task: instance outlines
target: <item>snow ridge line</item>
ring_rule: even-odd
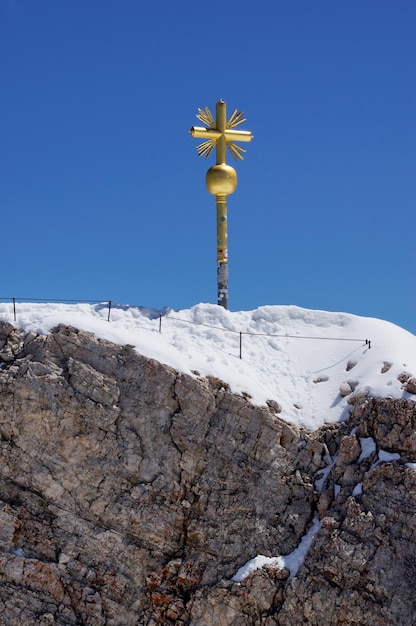
[[[316,336],[306,336],[283,334],[276,334],[262,333],[247,331],[238,331],[221,327],[200,323],[172,316],[165,312],[163,313],[159,312],[159,332],[161,335],[162,327],[162,318],[178,321],[202,327],[205,327],[221,331],[242,335],[282,338],[319,340],[340,341],[360,342],[371,348],[371,340],[367,339],[359,338],[322,337]],[[13,304],[14,320],[16,322],[16,303],[19,302],[67,303],[99,304],[108,307],[108,314],[107,321],[111,321],[111,309],[119,307],[124,308],[132,308],[143,309],[143,306],[117,303],[111,300],[77,299],[62,299],[32,298],[0,297],[0,301],[9,301]]]
[[[322,340],[339,341],[345,341],[360,342],[371,348],[371,340],[367,339],[357,338],[324,337],[314,336],[306,336],[283,334],[274,334],[245,331],[238,331],[221,327],[219,327],[187,320],[169,315],[170,316],[162,316],[166,319],[177,321],[214,329],[226,332],[242,335],[256,336],[273,337],[283,338],[302,339]],[[159,319],[160,319],[159,331],[161,334],[161,326],[162,314]]]

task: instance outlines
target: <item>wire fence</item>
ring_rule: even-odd
[[[27,302],[40,303],[77,304],[105,304],[108,308],[108,315],[107,320],[110,321],[111,311],[113,304],[112,300],[105,301],[101,300],[85,299],[60,299],[32,298],[4,297],[0,297],[0,301],[11,302],[13,307],[13,313],[14,321],[18,320],[17,319],[17,303],[23,303]],[[117,305],[120,306],[126,306],[124,305]]]
[[[184,319],[171,314],[171,309],[167,309],[162,312],[157,312],[153,310],[153,318],[158,320],[158,332],[162,335],[162,318],[166,321],[179,322],[212,329],[227,333],[231,333],[239,336],[239,358],[242,359],[243,349],[243,335],[251,336],[301,340],[330,341],[359,342],[366,346],[367,348],[371,349],[371,340],[359,338],[332,337],[310,336],[273,333],[264,333],[248,331],[240,331],[193,321]],[[14,321],[17,321],[17,303],[31,302],[35,303],[84,304],[100,305],[107,310],[107,321],[111,322],[111,311],[115,308],[134,308],[149,311],[152,310],[142,306],[121,304],[110,300],[106,301],[100,300],[80,300],[33,298],[0,297],[0,301],[11,302],[13,307],[13,313]]]
[[[289,334],[262,333],[249,331],[238,331],[221,327],[199,323],[179,318],[175,316],[170,315],[164,318],[169,321],[173,320],[196,325],[234,334],[239,335],[239,358],[242,359],[243,341],[243,336],[272,337],[272,338],[291,339],[313,340],[326,341],[336,341],[359,342],[371,349],[371,340],[367,339],[357,338],[324,337],[314,336],[291,335]],[[162,316],[159,317],[159,332],[162,333]]]

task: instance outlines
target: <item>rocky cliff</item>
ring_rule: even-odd
[[[59,326],[46,336],[26,335],[4,322],[0,328],[0,624],[10,625],[191,625],[198,626],[291,625],[410,625],[415,623],[416,557],[416,463],[415,401],[352,397],[350,421],[309,432],[283,422],[272,408],[253,407],[245,398],[231,394],[221,380],[192,378],[138,354],[132,347],[112,344],[69,326]],[[236,571],[257,554],[272,557],[293,553],[314,523],[319,528],[299,570],[287,569],[277,560],[236,582]]]

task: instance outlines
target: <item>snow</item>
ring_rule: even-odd
[[[24,330],[44,334],[60,323],[74,326],[120,345],[130,344],[140,353],[196,377],[214,376],[225,381],[234,393],[243,394],[255,405],[263,405],[273,399],[282,407],[281,418],[313,431],[324,424],[345,420],[348,416],[348,398],[340,395],[340,385],[347,383],[355,393],[365,389],[371,396],[416,399],[404,390],[397,377],[404,372],[416,377],[416,336],[386,321],[349,314],[309,310],[294,306],[263,306],[253,311],[231,312],[217,305],[199,304],[189,309],[175,312],[169,309],[161,311],[125,305],[113,305],[109,314],[108,303],[96,304],[30,303],[16,301],[16,321],[12,303],[0,303],[0,319]],[[290,569],[290,579],[297,573],[320,526],[320,521],[316,518],[296,549],[288,555],[273,557],[259,555],[241,567],[232,580],[239,582],[255,569],[267,564]],[[360,438],[362,452],[359,463],[377,450],[373,438]],[[316,488],[321,490],[336,458],[328,460],[328,466],[317,473]],[[376,463],[394,461],[401,457],[396,453],[379,450]],[[353,496],[362,494],[362,482],[353,489]],[[407,463],[408,468],[416,470],[416,464]]]
[[[253,571],[267,565],[273,567],[277,567],[281,569],[285,568],[290,571],[289,580],[295,576],[304,560],[314,537],[321,527],[321,523],[316,515],[309,530],[303,537],[298,547],[289,554],[284,556],[272,557],[267,557],[260,555],[251,560],[239,569],[232,579],[233,582],[240,582]]]
[[[108,303],[96,304],[30,303],[17,301],[15,322],[12,303],[0,303],[0,318],[28,331],[46,333],[59,323],[69,324],[121,345],[131,344],[141,353],[193,376],[215,376],[227,382],[234,393],[249,394],[254,405],[264,405],[269,400],[275,400],[282,407],[281,418],[314,431],[323,424],[345,419],[348,414],[347,397],[340,397],[340,384],[349,381],[355,393],[363,389],[378,397],[415,398],[404,391],[397,377],[405,371],[416,376],[416,336],[386,321],[347,314],[304,309],[296,306],[263,306],[253,311],[231,312],[217,305],[201,304],[182,311],[165,310],[161,312],[139,307],[113,305],[108,322]],[[386,361],[393,364],[386,373],[381,371]],[[242,350],[240,359],[240,337]]]
[[[354,496],[354,497],[362,494],[363,492],[363,487],[362,482],[359,482],[354,488],[352,492],[352,496]]]
[[[336,460],[336,455],[329,463],[326,467],[320,470],[316,473],[316,477],[320,477],[315,480],[315,487],[318,491],[322,491],[322,489],[329,474],[334,465]]]
[[[389,462],[393,461],[398,460],[401,458],[399,453],[395,453],[386,451],[380,449],[378,453],[379,462]]]
[[[360,437],[361,454],[357,462],[359,464],[365,459],[371,456],[372,453],[376,451],[376,443],[372,437]]]

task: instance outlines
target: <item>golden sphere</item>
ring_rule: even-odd
[[[206,178],[206,186],[209,192],[214,195],[229,195],[235,191],[237,184],[237,174],[234,168],[224,163],[222,164],[218,164],[212,167],[207,171]]]

